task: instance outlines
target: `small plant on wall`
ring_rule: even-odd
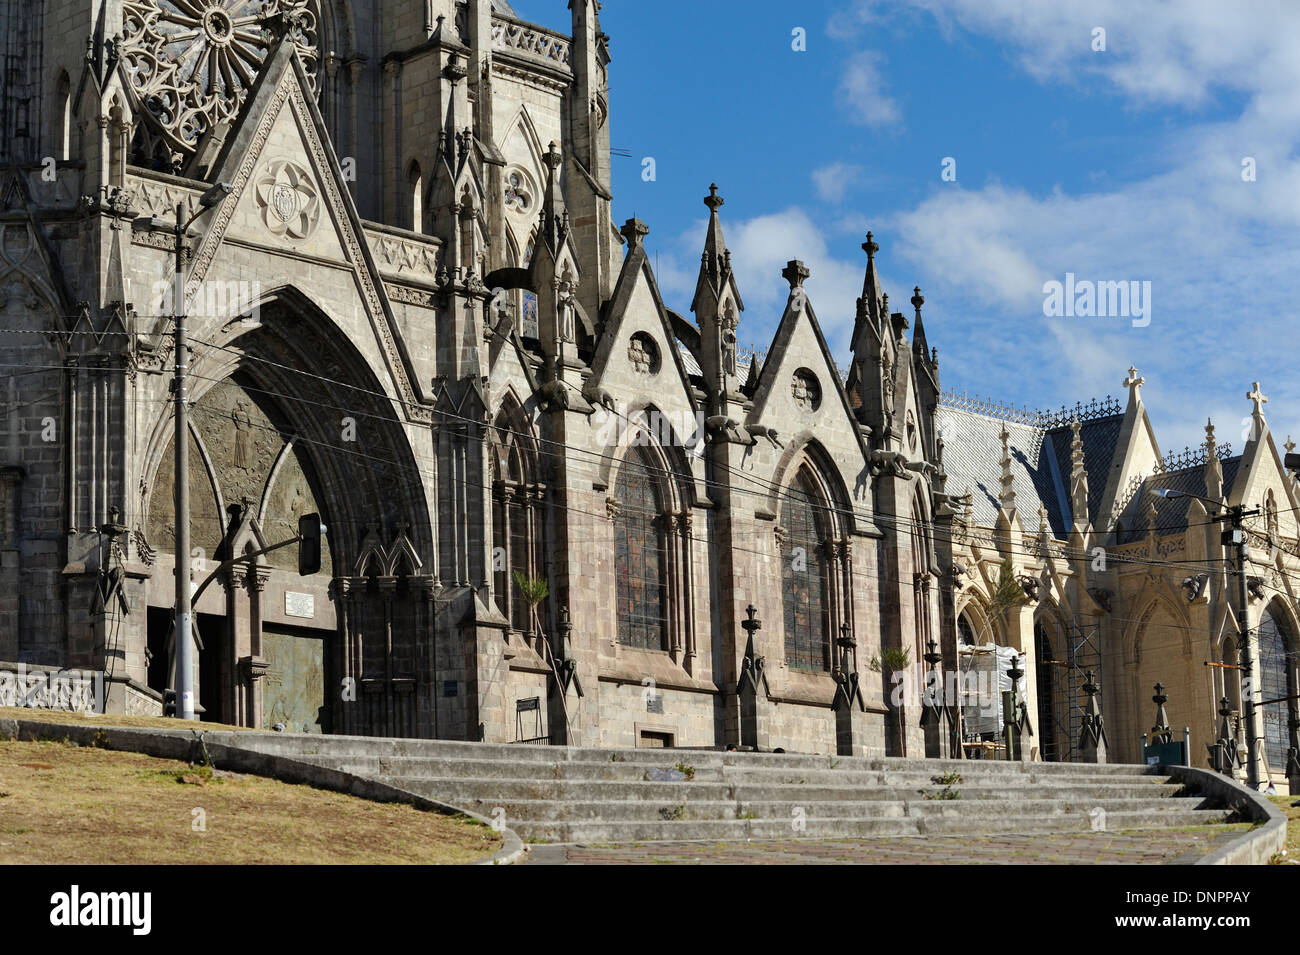
[[[911,664],[910,653],[906,648],[890,648],[883,649],[879,657],[873,656],[869,664],[871,671],[884,673],[891,688],[894,684],[893,675],[905,672]],[[903,707],[893,703],[894,694],[890,692],[887,696],[887,702],[895,714],[896,730],[900,742],[903,737]]]

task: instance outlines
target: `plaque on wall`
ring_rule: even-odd
[[[309,594],[285,591],[285,615],[290,616],[308,618],[314,618],[314,595]]]

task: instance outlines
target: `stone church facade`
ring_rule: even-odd
[[[225,561],[292,537],[302,514],[319,512],[329,529],[321,572],[301,577],[289,547],[222,569],[196,602],[198,699],[207,719],[296,730],[589,745],[735,745],[792,751],[909,754],[950,752],[951,737],[923,724],[919,705],[891,700],[894,671],[953,670],[965,638],[1019,648],[1032,711],[1047,717],[1034,749],[1041,758],[1070,758],[1061,727],[1070,727],[1080,681],[1038,674],[1082,659],[1064,646],[1085,631],[1098,634],[1101,699],[1114,751],[1129,760],[1150,705],[1145,682],[1170,686],[1170,717],[1193,726],[1195,739],[1211,739],[1217,698],[1235,693],[1235,671],[1200,666],[1236,659],[1222,556],[1198,515],[1167,519],[1146,513],[1151,482],[1180,480],[1228,499],[1273,502],[1254,548],[1263,595],[1251,605],[1282,650],[1281,679],[1295,693],[1295,492],[1262,417],[1242,456],[1176,468],[1157,449],[1136,384],[1125,412],[1096,404],[1072,416],[1029,416],[943,394],[937,353],[925,340],[922,297],[894,312],[877,276],[870,234],[850,355],[832,356],[794,256],[781,274],[789,298],[766,356],[745,356],[736,347],[746,319],[715,185],[704,200],[710,214],[689,309],[676,311],[661,298],[638,219],[616,225],[611,207],[607,38],[595,0],[573,0],[568,36],[520,21],[506,2],[452,0],[4,0],[3,155],[0,155],[0,349],[7,379],[0,418],[0,662],[53,671],[72,667],[104,672],[110,710],[157,712],[168,684],[174,569],[173,246],[169,225],[223,182],[230,192],[193,220],[182,275],[190,335],[191,570],[197,583]],[[1032,599],[1010,615],[981,610],[1007,558]],[[1190,589],[1188,566],[1220,567]],[[1094,572],[1092,549],[1104,547],[1110,563]]]

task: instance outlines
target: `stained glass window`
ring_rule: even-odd
[[[538,299],[535,293],[528,291],[523,291],[521,297],[520,319],[521,323],[520,334],[524,337],[537,338],[539,334],[538,317]],[[531,263],[535,248],[535,240],[530,238],[520,267],[527,269]]]
[[[781,520],[786,533],[782,556],[782,574],[786,663],[793,668],[829,672],[831,663],[825,571],[822,554],[824,520],[817,515],[815,509],[817,498],[806,475],[801,472],[785,496]]]
[[[622,466],[616,483],[615,500],[618,511],[615,521],[615,570],[617,594],[618,641],[626,646],[655,650],[666,650],[665,549],[660,517],[661,509],[651,475],[647,470],[648,462],[638,453],[633,453]]]
[[[542,501],[535,492],[534,476],[526,470],[519,440],[524,426],[519,417],[503,412],[497,417],[496,430],[497,440],[509,449],[503,464],[495,452],[492,457],[493,481],[493,542],[492,561],[497,607],[515,630],[530,634],[545,623],[546,609],[545,600],[539,603],[536,621],[515,577],[516,571],[529,579],[547,580],[546,555],[543,544]]]
[[[1261,700],[1282,700],[1262,706],[1265,732],[1265,750],[1270,769],[1275,772],[1285,771],[1288,746],[1287,720],[1290,707],[1284,697],[1288,696],[1287,669],[1288,661],[1286,641],[1279,623],[1270,608],[1263,611],[1257,633],[1261,682]]]

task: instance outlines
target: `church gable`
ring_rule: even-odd
[[[865,458],[865,447],[842,385],[838,370],[831,356],[802,283],[809,273],[800,261],[791,261],[783,273],[792,286],[787,306],[760,374],[748,423],[767,425],[790,434],[805,431],[814,432],[827,447],[843,454],[855,449]]]
[[[619,277],[592,363],[592,372],[586,391],[594,395],[603,390],[615,398],[633,399],[639,394],[651,397],[660,410],[684,412],[693,417],[697,406],[657,285],[640,239],[645,235],[644,227],[632,219],[623,232],[634,237]],[[677,436],[686,441],[691,436],[684,434]]]
[[[278,112],[270,128],[261,152],[251,164],[251,175],[234,209],[225,237],[255,245],[288,255],[307,255],[344,263],[351,263],[340,235],[342,211],[333,207],[326,197],[322,172],[313,161],[306,142],[307,134],[299,125],[294,109],[285,107],[289,101],[286,96],[275,104]]]
[[[1131,367],[1123,384],[1129,391],[1129,398],[1109,474],[1105,475],[1106,489],[1097,518],[1099,530],[1111,530],[1127,502],[1127,492],[1135,481],[1151,473],[1162,460],[1151,424],[1140,395],[1145,379],[1138,376],[1136,368]]]
[[[1296,514],[1297,500],[1292,482],[1288,476],[1261,407],[1268,400],[1260,392],[1256,382],[1248,397],[1256,401],[1249,438],[1242,455],[1236,478],[1228,490],[1227,498],[1230,504],[1244,504],[1249,509],[1258,508],[1262,513],[1256,521],[1271,538],[1280,533],[1292,538],[1296,536]]]
[[[422,393],[416,390],[409,357],[336,157],[330,148],[322,119],[312,97],[306,94],[307,81],[291,44],[281,44],[271,56],[213,170],[212,181],[231,183],[233,194],[210,215],[210,227],[199,244],[190,275],[192,283],[201,283],[208,277],[227,279],[232,270],[268,291],[287,285],[297,285],[345,327],[346,334],[374,364],[386,366],[400,400],[414,417],[426,417]],[[294,257],[338,262],[339,272],[296,262],[290,270],[273,259],[260,263],[235,254],[236,245],[253,245]]]

